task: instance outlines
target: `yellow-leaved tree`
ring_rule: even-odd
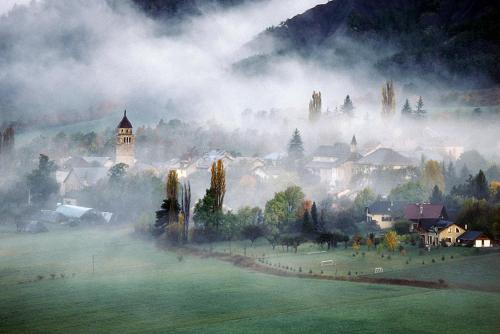
[[[390,231],[386,233],[384,237],[384,244],[387,249],[392,252],[396,249],[399,243],[397,236],[397,233],[394,231]]]

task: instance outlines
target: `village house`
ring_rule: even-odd
[[[373,203],[373,204],[366,208],[366,223],[374,223],[378,225],[381,229],[385,229],[392,228],[396,220],[402,218],[405,206],[406,206],[407,202],[395,201],[390,201],[387,200],[383,201],[377,201]]]
[[[353,136],[350,146],[344,143],[336,143],[333,145],[322,145],[317,148],[313,155],[313,159],[305,167],[312,173],[320,177],[321,182],[325,183],[333,187],[340,187],[348,185],[351,179],[353,172],[353,164],[363,157],[357,152],[357,142],[355,136]]]
[[[444,206],[440,204],[420,203],[415,204],[408,204],[405,209],[404,218],[412,222],[411,230],[418,233],[423,243],[427,246],[439,246],[443,244],[450,246],[457,244],[457,239],[466,232],[466,228],[460,226],[448,220],[448,215]]]
[[[430,225],[439,221],[448,219],[448,215],[445,207],[441,204],[419,203],[414,204],[410,204],[406,205],[404,213],[404,219],[412,222],[411,231],[417,229],[420,224],[423,223]]]

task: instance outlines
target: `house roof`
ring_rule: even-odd
[[[93,210],[92,208],[70,205],[59,205],[56,209],[55,211],[60,214],[66,217],[73,218],[80,218],[87,213]]]
[[[94,185],[99,181],[108,177],[108,169],[104,167],[84,167],[80,168],[73,168],[73,174],[86,186],[90,186]]]
[[[399,211],[403,211],[407,202],[399,201],[377,201],[368,207],[368,212],[374,214],[388,214]]]
[[[455,224],[454,222],[445,220],[440,220],[436,222],[433,221],[429,222],[430,221],[425,221],[420,223],[419,228],[424,230],[427,231],[434,231],[435,227],[439,231],[447,228],[450,226]]]
[[[405,209],[405,219],[411,220],[434,219],[443,219],[441,218],[448,219],[445,207],[441,204],[436,204],[424,203],[420,204],[408,204]]]
[[[101,166],[103,166],[108,162],[112,161],[113,160],[109,157],[90,156],[84,156],[81,158],[87,162],[87,163],[91,164],[95,163]]]
[[[313,156],[318,157],[334,157],[340,159],[346,159],[350,154],[351,153],[349,145],[344,143],[336,143],[333,145],[322,145],[317,148],[313,155]]]
[[[358,161],[358,164],[368,165],[383,166],[409,166],[413,165],[412,160],[406,157],[391,149],[387,148],[380,148],[365,156]]]
[[[124,112],[124,115],[118,126],[118,128],[124,128],[131,129],[132,127],[132,125],[128,119],[126,115],[126,109]]]
[[[489,238],[486,236],[480,231],[468,231],[466,232],[457,238],[457,240],[464,241],[474,241],[477,239],[481,237]]]

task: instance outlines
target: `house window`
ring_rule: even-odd
[[[452,229],[450,228],[452,227],[448,228],[448,233],[451,233]]]
[[[452,239],[448,237],[447,239],[446,237],[446,242],[447,242],[451,243],[452,241]]]

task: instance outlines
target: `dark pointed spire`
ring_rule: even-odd
[[[351,141],[351,145],[357,145],[357,141],[355,136],[354,134]]]
[[[126,115],[126,110],[124,110],[124,115],[121,121],[118,126],[118,128],[124,128],[131,129],[132,127],[132,125],[128,119]]]

